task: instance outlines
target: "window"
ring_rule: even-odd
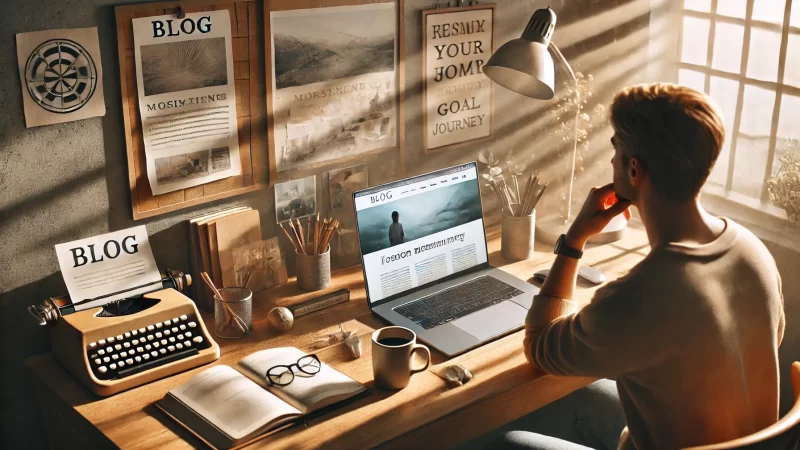
[[[709,93],[717,102],[724,117],[727,134],[723,150],[707,185],[707,190],[739,204],[785,217],[784,213],[771,205],[766,182],[778,169],[781,155],[791,146],[800,142],[800,28],[800,4],[792,5],[792,0],[684,0],[681,12],[680,59],[678,66],[678,82]]]

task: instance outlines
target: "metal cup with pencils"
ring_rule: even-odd
[[[508,260],[525,260],[534,257],[535,209],[548,184],[540,184],[538,175],[534,176],[532,172],[522,193],[521,193],[516,175],[513,176],[513,186],[493,179],[491,181],[492,188],[499,200],[503,213],[501,224],[502,229],[501,238],[501,256]]]
[[[283,223],[279,224],[289,240],[294,245],[296,256],[296,264],[297,284],[300,289],[307,291],[314,291],[323,289],[329,286],[331,280],[330,243],[339,226],[339,220],[330,218],[320,219],[319,212],[315,217],[309,216],[307,220],[307,225],[305,231],[300,219],[289,220],[287,227]]]

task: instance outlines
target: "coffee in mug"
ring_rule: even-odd
[[[411,375],[426,370],[430,363],[430,352],[427,347],[416,343],[416,334],[408,328],[397,326],[390,326],[375,331],[372,335],[372,360],[374,377],[376,385],[388,389],[402,389],[408,385]],[[416,353],[424,354],[425,361],[424,366],[416,368],[412,366],[412,359]]]
[[[387,337],[389,338],[384,338],[378,341],[379,344],[387,346],[401,346],[406,344],[410,342],[409,340],[403,338]]]

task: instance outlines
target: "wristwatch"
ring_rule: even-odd
[[[583,251],[573,248],[568,245],[566,241],[566,235],[562,234],[558,239],[555,244],[554,253],[558,255],[562,255],[577,259],[582,259]]]

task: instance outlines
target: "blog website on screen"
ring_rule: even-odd
[[[388,298],[487,262],[487,258],[477,170],[475,162],[355,193],[355,204],[364,269],[370,301],[374,302]]]

